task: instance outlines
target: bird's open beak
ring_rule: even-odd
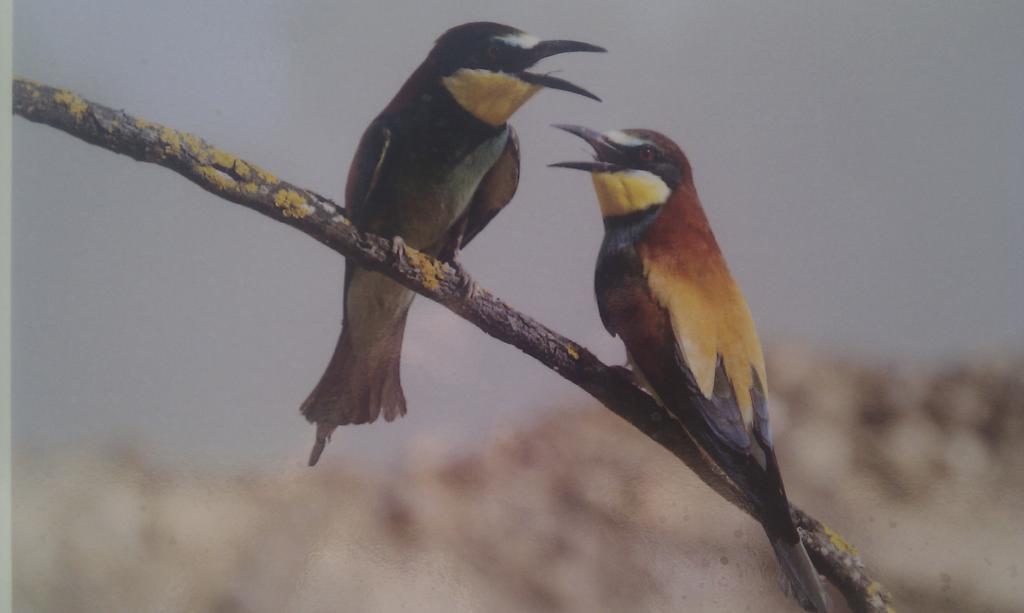
[[[568,81],[546,74],[541,74],[522,71],[515,74],[515,76],[524,82],[531,84],[574,93],[594,100],[600,102],[601,100],[598,96]]]
[[[536,44],[531,50],[535,58],[535,62],[547,57],[559,54],[571,52],[607,52],[605,48],[595,45],[583,42],[567,40],[546,40]]]
[[[591,129],[582,126],[561,124],[555,124],[554,127],[578,136],[591,145],[595,152],[595,161],[573,161],[554,163],[548,166],[553,167],[568,168],[592,172],[616,172],[625,170],[625,167],[612,161],[619,155],[617,148],[600,133]]]
[[[587,43],[567,40],[549,40],[537,43],[530,51],[533,61],[530,66],[543,59],[558,54],[573,52],[607,52],[604,48]],[[516,73],[517,77],[527,83],[577,94],[598,101],[602,101],[596,95],[568,81],[546,74],[532,73],[524,70]]]

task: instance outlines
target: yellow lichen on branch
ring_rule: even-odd
[[[241,177],[247,179],[251,176],[251,170],[249,166],[243,161],[234,157],[233,167],[234,171]]]
[[[180,155],[181,151],[181,139],[177,131],[167,127],[163,127],[160,132],[160,140],[167,148],[169,153],[173,155]]]
[[[277,207],[282,210],[284,216],[294,218],[305,218],[314,212],[314,209],[309,205],[304,197],[294,190],[288,189],[279,189],[274,196],[274,202]]]
[[[67,107],[68,110],[75,119],[80,121],[83,117],[88,107],[87,103],[75,93],[65,90],[61,90],[54,94],[54,100],[59,103]]]
[[[434,290],[438,288],[445,275],[441,264],[419,251],[405,245],[405,255],[410,264],[421,273],[423,284],[429,289]]]
[[[271,173],[257,166],[252,165],[253,170],[254,170],[259,178],[264,182],[268,184],[275,184],[279,182],[278,177]]]
[[[212,187],[223,190],[233,190],[237,188],[237,183],[229,176],[211,166],[200,166],[197,170],[199,173]]]
[[[859,555],[857,548],[848,542],[840,535],[826,525],[821,524],[825,534],[829,539],[830,543],[839,551],[855,556]]]

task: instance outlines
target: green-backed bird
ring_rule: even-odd
[[[411,247],[445,259],[453,259],[515,195],[519,176],[519,150],[516,134],[506,122],[516,110],[543,88],[563,90],[598,100],[593,94],[563,79],[527,70],[541,59],[565,52],[599,52],[605,49],[586,43],[564,40],[541,40],[512,27],[495,23],[477,22],[457,26],[442,34],[427,57],[364,132],[349,170],[345,198],[346,213],[358,228],[387,237],[399,237]],[[386,277],[349,263],[345,269],[343,326],[334,353],[320,381],[300,409],[306,418],[317,425],[316,440],[308,462],[315,465],[333,430],[339,425],[371,423],[382,415],[388,422],[406,413],[406,403],[400,380],[400,356],[406,319],[414,294]]]
[[[674,418],[678,419],[706,457],[719,466],[755,507],[782,569],[783,586],[808,611],[827,612],[829,599],[802,543],[792,518],[770,433],[766,400],[767,383],[763,355],[749,308],[726,263],[701,204],[688,158],[671,139],[650,130],[619,130],[601,133],[580,126],[556,126],[584,139],[595,150],[594,160],[553,164],[590,172],[605,230],[596,268],[595,289],[601,319],[609,332],[622,338],[636,377]]]

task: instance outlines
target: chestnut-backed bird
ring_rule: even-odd
[[[429,54],[363,134],[349,170],[345,198],[346,213],[358,228],[387,237],[399,237],[407,245],[443,259],[453,259],[513,197],[519,179],[519,153],[517,136],[506,120],[542,88],[562,90],[598,100],[593,94],[563,79],[527,70],[541,59],[560,53],[605,51],[591,44],[565,40],[541,40],[509,26],[479,21],[454,27],[439,37]],[[315,465],[333,430],[339,425],[371,423],[382,415],[388,422],[406,413],[406,402],[400,380],[400,355],[407,315],[414,293],[383,276],[350,263],[346,264],[342,329],[331,359],[317,386],[300,408],[306,418],[317,425],[316,440],[308,462]]]
[[[763,354],[748,306],[724,259],[701,204],[687,157],[671,139],[650,130],[617,130],[602,134],[581,126],[556,126],[584,139],[595,151],[595,160],[552,164],[590,172],[605,230],[596,268],[595,287],[600,316],[607,330],[623,340],[635,377],[686,430],[705,456],[715,463],[752,503],[772,545],[782,571],[784,589],[795,596],[805,610],[822,612],[828,610],[828,597],[800,539],[792,519],[770,433],[766,401],[766,378]]]

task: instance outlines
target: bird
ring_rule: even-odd
[[[394,239],[399,256],[406,245],[447,261],[455,261],[461,251],[514,196],[519,180],[520,155],[517,134],[506,121],[541,89],[561,90],[600,101],[594,94],[562,78],[527,70],[543,58],[569,52],[605,52],[602,47],[572,40],[542,40],[513,27],[491,22],[472,22],[453,27],[440,36],[427,56],[363,133],[348,171],[345,198],[345,214],[358,229]],[[381,416],[388,422],[407,413],[406,401],[400,379],[400,357],[406,320],[414,294],[384,276],[348,262],[345,270],[342,327],[334,352],[316,387],[301,405],[301,413],[316,426],[316,438],[307,463],[315,465],[331,435],[338,425],[371,423]]]
[[[623,340],[633,376],[687,432],[706,458],[717,466],[754,506],[779,562],[782,588],[809,611],[827,612],[830,602],[793,522],[771,436],[766,398],[767,382],[764,357],[749,307],[722,254],[699,198],[689,160],[677,144],[659,132],[643,129],[612,130],[602,133],[578,125],[554,125],[586,141],[594,150],[593,160],[555,163],[551,166],[590,172],[605,230],[595,270],[595,291],[600,318],[609,333]]]

